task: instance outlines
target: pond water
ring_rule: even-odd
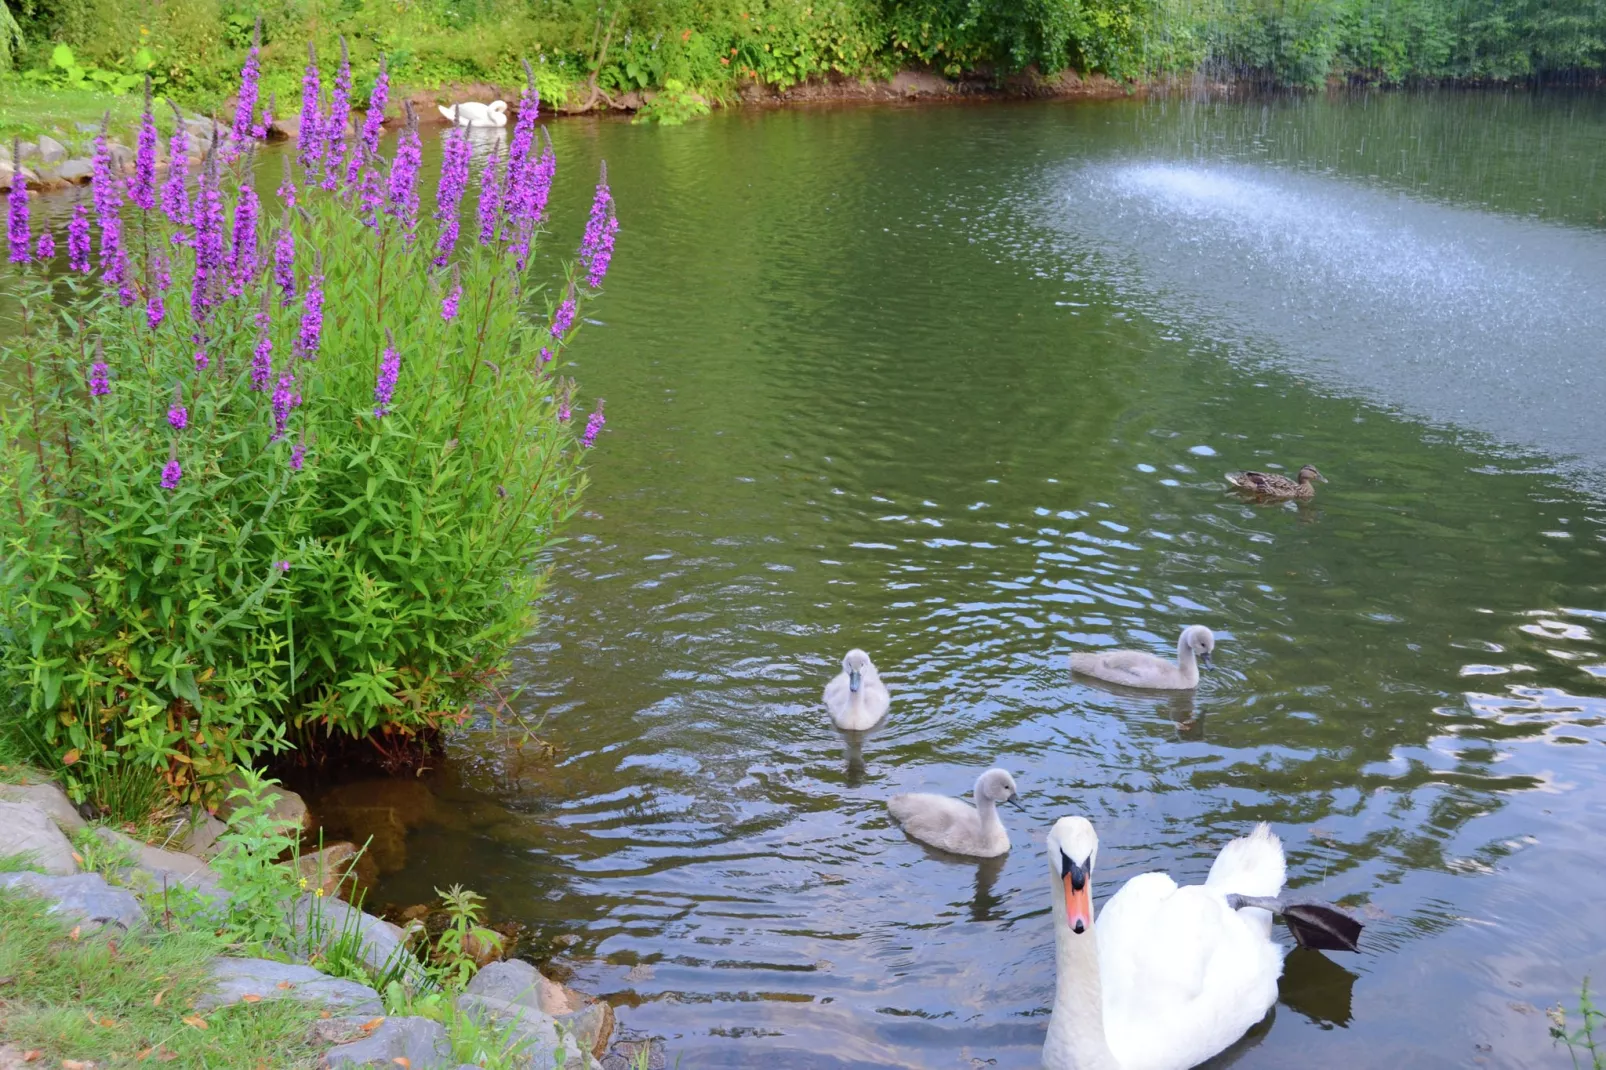
[[[1293,887],[1355,906],[1369,920],[1361,955],[1291,955],[1275,1012],[1216,1065],[1247,1068],[1564,1066],[1543,1013],[1606,961],[1598,881],[1606,831],[1606,543],[1603,332],[1606,285],[1606,100],[1596,96],[1396,95],[1222,103],[1185,100],[733,113],[673,130],[579,121],[556,124],[566,239],[576,236],[592,166],[606,156],[624,224],[608,294],[575,350],[575,376],[608,406],[585,513],[560,549],[542,626],[515,658],[516,704],[560,750],[552,763],[470,733],[431,777],[392,804],[356,788],[394,827],[377,899],[412,903],[457,880],[488,895],[493,914],[521,920],[631,1027],[662,1036],[682,1067],[1036,1067],[1054,984],[1044,832],[1059,815],[1088,813],[1102,834],[1097,899],[1151,867],[1198,881],[1222,842],[1267,819],[1286,840]],[[994,762],[1014,771],[1030,815],[1010,814],[1013,854],[981,866],[927,853],[890,825],[883,802],[899,790],[962,794]],[[1068,676],[1070,650],[1119,642],[1165,652],[1193,621],[1216,628],[1218,668],[1192,697],[1115,694]],[[850,646],[870,650],[895,696],[887,724],[864,740],[845,741],[824,717],[819,693]],[[1224,493],[1224,470],[1309,463],[1331,478],[1311,506],[1250,507]]]

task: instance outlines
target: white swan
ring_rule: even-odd
[[[854,648],[842,660],[843,672],[832,679],[825,688],[824,701],[835,725],[845,731],[865,731],[878,723],[886,714],[890,700],[889,693],[880,679],[876,668],[866,653]]]
[[[1285,877],[1285,858],[1279,838],[1264,824],[1223,847],[1203,885],[1180,887],[1164,873],[1146,873],[1133,878],[1105,903],[1094,926],[1091,885],[1099,839],[1089,821],[1081,817],[1066,817],[1057,822],[1047,838],[1056,944],[1056,997],[1042,1054],[1045,1070],[1187,1070],[1229,1046],[1261,1019],[1276,1000],[1284,953],[1270,938],[1272,913],[1255,907],[1233,908],[1228,896],[1258,896],[1275,905]]]
[[[463,102],[449,107],[437,105],[438,111],[447,120],[461,126],[474,127],[505,127],[507,123],[507,103],[502,100],[495,100],[488,105],[476,102]]]
[[[1011,850],[1009,836],[997,813],[998,804],[1011,801],[1020,807],[1016,786],[1009,772],[999,767],[982,772],[976,781],[973,794],[974,808],[955,798],[925,793],[900,794],[889,799],[888,809],[908,835],[929,845],[952,853],[987,858],[999,856]]]
[[[1174,664],[1147,652],[1129,650],[1077,653],[1070,654],[1071,671],[1089,675],[1108,682],[1141,688],[1179,690],[1197,688],[1200,662],[1209,669],[1215,641],[1210,629],[1202,625],[1192,625],[1183,629],[1178,641],[1178,661]]]

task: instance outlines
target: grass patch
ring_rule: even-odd
[[[45,900],[0,890],[0,997],[0,1034],[21,1051],[40,1051],[43,1066],[59,1066],[69,1059],[105,1067],[141,1066],[310,1068],[317,1066],[321,1052],[308,1043],[308,1030],[320,1009],[290,1000],[267,1000],[197,1015],[192,1005],[208,983],[210,960],[224,949],[220,939],[206,932],[154,932],[111,938],[74,935],[73,927],[48,913]]]
[[[76,123],[99,123],[104,113],[110,110],[112,137],[131,147],[144,102],[139,93],[119,96],[91,91],[51,87],[13,77],[0,78],[0,135],[6,148],[5,160],[9,162],[9,147],[14,136],[29,141],[47,133],[66,146],[73,155],[89,155],[94,134],[78,130]]]

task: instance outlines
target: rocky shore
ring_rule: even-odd
[[[454,1060],[446,1026],[429,1016],[387,1016],[379,990],[315,967],[337,941],[376,977],[397,977],[411,990],[427,990],[431,983],[411,944],[423,925],[401,927],[350,906],[334,895],[354,884],[357,852],[348,844],[335,844],[300,859],[303,895],[284,905],[305,954],[299,962],[221,955],[211,963],[211,984],[193,1003],[195,1015],[242,1003],[289,999],[307,1005],[311,1022],[307,1041],[323,1051],[321,1066],[338,1067],[466,1068],[475,1065]],[[49,783],[0,786],[0,857],[23,857],[40,872],[0,872],[0,889],[39,897],[49,904],[48,912],[73,925],[73,940],[95,936],[126,941],[149,937],[164,922],[163,909],[173,888],[189,888],[200,902],[223,908],[230,895],[209,863],[227,826],[210,814],[178,822],[166,847],[144,844],[110,827],[91,827],[59,788]],[[515,1054],[514,1064],[533,1067],[576,1066],[618,1070],[662,1060],[660,1051],[629,1040],[613,1046],[613,1008],[545,978],[528,962],[502,958],[483,965],[452,1002],[456,1012],[482,1024]],[[273,816],[303,830],[311,823],[304,804],[292,793],[276,787]],[[21,1054],[0,1044],[0,1068],[20,1064]],[[85,855],[93,846],[107,849],[94,871],[86,871]],[[28,993],[7,989],[5,1000],[27,999]]]

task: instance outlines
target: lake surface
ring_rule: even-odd
[[[1352,905],[1370,920],[1359,956],[1291,955],[1276,1010],[1219,1067],[1564,1067],[1543,1013],[1606,963],[1599,879],[1605,848],[1606,650],[1606,349],[1606,99],[1592,96],[1404,94],[1223,103],[1184,100],[732,113],[673,130],[579,121],[557,123],[564,242],[576,239],[596,159],[607,157],[623,225],[608,295],[573,353],[582,390],[608,400],[585,513],[560,549],[542,626],[515,658],[516,704],[560,750],[552,763],[471,733],[400,813],[378,899],[412,903],[458,880],[488,895],[493,914],[523,920],[583,988],[608,995],[629,1027],[662,1036],[682,1067],[1036,1067],[1054,986],[1044,832],[1059,815],[1087,813],[1101,831],[1097,899],[1151,867],[1199,881],[1222,842],[1267,819],[1286,841],[1293,887]],[[884,800],[899,790],[961,794],[994,762],[1014,771],[1030,815],[1009,814],[1013,854],[981,866],[931,855],[890,825]],[[1120,643],[1166,652],[1194,621],[1217,630],[1217,667],[1194,696],[1117,695],[1068,676],[1069,650]],[[828,724],[819,693],[851,646],[870,650],[895,696],[885,727],[848,742]],[[1311,506],[1250,507],[1224,493],[1224,470],[1309,463],[1331,478]]]

